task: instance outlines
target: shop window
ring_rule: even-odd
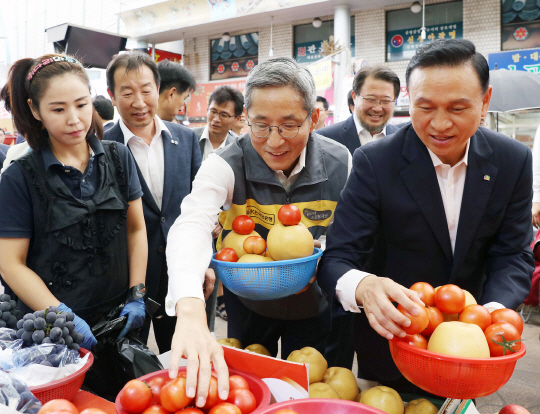
[[[386,14],[386,38],[387,62],[411,59],[422,44],[431,42],[437,39],[458,39],[463,38],[463,8],[462,1],[454,1],[452,2],[426,5],[425,14],[426,40],[421,38],[422,16],[422,12],[418,13],[413,13],[410,8],[388,11]]]
[[[258,64],[259,44],[259,37],[257,32],[233,36],[225,42],[222,38],[211,40],[211,45],[210,80],[220,80],[239,77],[246,77],[251,70]]]
[[[540,47],[540,2],[536,1],[514,0],[502,0],[501,11],[501,44],[502,50],[511,50]]]
[[[323,41],[330,42],[330,38],[334,33],[334,20],[323,21],[319,28],[315,28],[311,23],[303,25],[294,26],[294,56],[297,62],[301,64],[310,64],[324,57],[321,53],[323,50]],[[351,56],[354,57],[355,41],[354,33],[355,31],[355,20],[353,15],[350,22],[351,41],[349,47],[351,51]]]

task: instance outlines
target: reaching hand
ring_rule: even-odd
[[[76,331],[84,335],[84,341],[78,345],[82,348],[89,350],[98,342],[94,336],[88,323],[74,313],[68,306],[61,302],[57,309],[66,313],[70,312],[74,314],[74,321]]]
[[[117,338],[119,339],[123,338],[130,330],[139,328],[139,327],[143,326],[145,318],[145,305],[144,300],[140,298],[126,304],[120,313],[120,317],[127,315],[128,319],[126,325]]]
[[[371,275],[365,277],[358,285],[355,293],[358,306],[363,306],[370,324],[376,332],[388,339],[392,339],[394,335],[404,337],[406,332],[400,328],[410,326],[411,322],[408,318],[396,309],[392,302],[397,302],[412,314],[415,315],[419,312],[414,305],[415,302],[424,306],[417,293],[404,287],[389,279]]]
[[[212,336],[207,326],[204,302],[197,298],[184,298],[179,300],[176,307],[177,313],[177,322],[171,346],[172,350],[169,369],[169,378],[176,378],[178,371],[179,360],[183,357],[187,358],[186,392],[188,397],[195,397],[197,389],[196,405],[200,407],[204,406],[208,393],[212,368],[212,364],[217,373],[219,395],[221,400],[226,400],[229,393],[228,370],[224,357],[223,349]]]

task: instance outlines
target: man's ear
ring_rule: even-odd
[[[116,103],[114,95],[110,90],[110,89],[107,88],[107,92],[114,106],[116,106]]]
[[[311,122],[310,129],[310,133],[313,132],[318,123],[320,113],[319,112],[320,110],[317,106],[313,111],[311,115]]]
[[[30,99],[28,99],[27,102],[31,111],[33,116],[38,120],[42,122],[41,118],[40,117],[39,112],[36,110],[35,109],[32,103],[32,100]]]
[[[166,96],[169,100],[173,99],[177,92],[177,91],[176,87],[172,86],[169,90],[166,91]]]
[[[482,117],[486,117],[492,94],[493,87],[490,85],[487,90],[482,99]]]

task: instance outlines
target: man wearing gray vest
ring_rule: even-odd
[[[205,323],[202,283],[205,271],[212,254],[211,232],[218,214],[223,228],[223,238],[230,230],[234,217],[258,210],[265,214],[277,214],[280,207],[286,204],[302,204],[302,221],[317,240],[333,220],[333,211],[350,170],[351,156],[346,147],[313,132],[318,121],[319,111],[315,106],[316,92],[314,80],[309,71],[288,58],[275,58],[255,66],[247,78],[245,96],[249,133],[206,159],[195,179],[192,193],[183,200],[180,216],[169,232],[167,253],[170,275],[166,309],[169,314],[179,316],[173,340],[169,375],[176,376],[179,359],[182,355],[188,359],[187,396],[195,396],[197,369],[199,367],[197,406],[203,406],[207,395],[211,360],[218,374],[219,397],[224,398],[228,392],[227,372],[221,348],[210,335]],[[295,295],[274,301],[257,301],[238,297],[225,289],[228,318],[228,336],[237,338],[245,345],[256,343],[264,345],[273,355],[277,355],[277,343],[281,337],[281,355],[285,358],[295,349],[311,346],[323,352],[331,324],[331,310],[318,284],[314,282]],[[254,216],[255,230],[265,239],[272,224]]]
[[[227,86],[222,86],[217,88],[211,93],[208,103],[207,126],[193,129],[199,139],[200,148],[203,161],[207,159],[210,154],[230,144],[234,139],[234,135],[230,132],[237,120],[241,117],[244,103],[244,98],[242,94],[238,89]]]

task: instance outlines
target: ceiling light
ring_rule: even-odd
[[[413,2],[410,9],[412,10],[410,11],[414,13],[418,13],[422,10],[422,6],[419,1],[414,1],[416,2]]]
[[[321,19],[317,17],[317,18],[314,19],[312,23],[315,28],[317,28],[321,27],[322,23]]]
[[[226,33],[223,33],[222,38],[223,41],[225,42],[230,40],[230,34],[228,32],[224,32]]]

